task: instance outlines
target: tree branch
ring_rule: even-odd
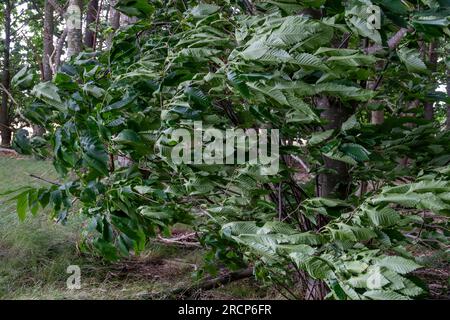
[[[55,11],[57,11],[60,16],[64,16],[65,12],[64,8],[56,1],[54,0],[48,0],[48,3],[50,3],[52,7],[53,7]]]
[[[178,299],[188,298],[196,292],[200,290],[210,290],[232,282],[240,280],[251,277],[253,274],[253,268],[243,270],[236,272],[232,272],[212,279],[206,280],[194,285],[185,287],[180,287],[170,291],[166,293],[152,294],[145,295],[143,298],[146,299],[152,299],[160,297],[168,297],[166,298],[175,297]]]
[[[397,48],[403,38],[409,33],[413,32],[415,30],[414,29],[410,27],[411,28],[401,28],[393,37],[388,40],[388,48],[391,50]],[[379,45],[376,45],[369,47],[364,51],[368,54],[374,54],[384,49],[383,46]]]
[[[62,185],[58,183],[53,181],[49,180],[46,179],[33,174],[29,174],[30,177],[43,181],[56,186],[60,186]]]

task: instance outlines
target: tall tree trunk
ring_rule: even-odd
[[[115,9],[114,7],[117,1],[115,0],[111,0],[110,3],[109,19],[109,23],[113,32],[108,38],[107,40],[107,44],[108,48],[111,47],[111,46],[115,31],[119,29],[120,25],[120,16],[121,16],[120,12]]]
[[[432,42],[429,46],[428,56],[429,60],[430,69],[433,73],[436,72],[438,59],[437,48],[437,44],[436,42]],[[433,102],[426,102],[424,108],[424,115],[426,120],[433,120],[434,116],[434,110],[433,106],[434,106]]]
[[[84,43],[85,47],[94,49],[95,45],[95,37],[96,39],[95,33],[96,33],[93,28],[96,26],[92,25],[97,21],[97,15],[99,7],[99,1],[97,0],[90,0],[88,6],[86,16],[86,22],[84,39]]]
[[[450,100],[450,66],[447,70],[447,98],[449,98]],[[447,124],[446,126],[447,130],[450,130],[450,102],[447,102]]]
[[[334,160],[324,157],[325,168],[328,172],[319,175],[318,180],[318,196],[323,197],[328,197],[334,193],[341,198],[346,198],[348,191],[348,185],[349,177],[347,165],[343,162]],[[331,102],[329,98],[325,97],[321,97],[316,100],[317,108],[323,110],[320,117],[329,122],[324,126],[325,130],[340,129],[343,123],[348,119],[351,114],[351,110],[345,107],[338,101]]]
[[[376,125],[380,125],[384,123],[384,109],[380,110],[375,110],[371,112],[371,123]],[[378,80],[372,81],[368,81],[367,85],[367,89],[376,91],[380,85],[381,79],[381,78],[376,79]],[[386,62],[385,62],[381,60],[381,61],[376,64],[376,71],[381,74],[384,70],[386,66]],[[375,104],[378,103],[383,103],[383,101],[381,100],[372,100],[371,102]]]
[[[43,56],[43,68],[42,81],[52,81],[52,59],[54,55],[54,46],[53,42],[54,28],[54,8],[48,0],[45,0],[44,5],[44,24],[43,45],[44,49]]]
[[[55,63],[54,61],[55,69],[57,69],[61,64],[61,58],[64,47],[64,46],[66,42],[68,31],[67,27],[66,27],[58,40],[57,47],[55,53]]]
[[[68,30],[68,50],[67,55],[69,58],[76,55],[82,51],[82,0],[69,0],[69,6],[67,10],[68,18],[67,22]]]
[[[10,53],[11,31],[11,5],[10,0],[5,0],[4,23],[4,30],[5,34],[4,45],[4,54],[3,69],[2,84],[3,88],[2,95],[2,100],[0,114],[1,146],[5,147],[9,147],[11,143],[11,133],[9,120],[9,101],[8,92],[6,92],[10,90]]]
[[[44,0],[44,19],[43,42],[42,72],[41,79],[43,81],[51,81],[53,74],[52,68],[55,51],[53,42],[54,28],[54,11],[55,7],[53,2],[49,0]],[[45,133],[45,129],[38,125],[33,125],[33,136],[41,136]]]

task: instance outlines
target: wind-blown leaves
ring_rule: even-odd
[[[402,48],[397,51],[400,59],[406,66],[407,68],[410,72],[419,72],[417,73],[427,72],[427,67],[423,61],[421,60],[419,52],[413,49]]]

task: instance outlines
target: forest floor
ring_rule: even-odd
[[[179,287],[188,287],[195,282],[194,271],[202,264],[202,249],[183,248],[152,243],[140,257],[112,264],[105,263],[95,258],[80,254],[76,248],[82,226],[82,220],[73,215],[66,226],[54,223],[44,211],[35,216],[28,216],[24,222],[19,222],[15,210],[15,203],[3,202],[5,198],[0,198],[0,299],[140,299],[155,295],[164,299],[164,293]],[[0,154],[0,193],[26,185],[40,185],[44,183],[29,176],[32,174],[52,180],[56,180],[56,175],[50,162],[40,161],[28,158],[18,157],[12,154]],[[278,299],[279,295],[270,288],[263,288],[250,277],[213,290],[197,292],[192,298],[211,299]],[[66,281],[69,276],[66,272],[69,265],[78,265],[81,270],[81,290],[67,290]]]
[[[79,253],[77,245],[83,225],[80,217],[71,216],[67,225],[56,224],[47,212],[41,212],[35,217],[29,215],[24,222],[19,222],[15,210],[15,203],[4,202],[5,198],[0,197],[0,299],[142,299],[150,297],[166,298],[164,294],[176,288],[187,287],[195,283],[194,272],[201,266],[203,251],[198,248],[186,248],[159,244],[153,242],[141,256],[112,264],[104,263],[100,259]],[[28,185],[38,186],[46,182],[32,178],[30,174],[52,180],[57,179],[51,163],[0,152],[0,192]],[[197,292],[189,298],[212,299],[278,299],[283,298],[272,288],[264,287],[258,284],[251,277],[243,280],[233,282],[217,289]],[[450,299],[449,291],[450,277],[449,263],[441,261],[431,268],[418,270],[417,275],[426,282],[432,299]],[[78,265],[81,269],[81,290],[67,290],[66,281],[69,275],[65,271],[69,265]],[[418,256],[427,256],[428,252],[418,252]]]

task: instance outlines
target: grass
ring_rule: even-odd
[[[80,255],[76,246],[82,226],[82,218],[72,214],[68,224],[64,226],[57,224],[49,218],[48,212],[41,212],[35,217],[29,215],[24,222],[19,222],[15,210],[15,204],[0,199],[0,299],[138,299],[145,294],[165,291],[183,285],[188,285],[193,282],[192,273],[201,263],[201,251],[187,250],[155,244],[151,244],[146,252],[141,256],[114,264],[107,264],[95,257]],[[0,193],[27,185],[39,186],[46,183],[29,176],[32,174],[56,181],[57,176],[49,162],[26,158],[9,158],[0,156]],[[260,299],[265,297],[276,298],[276,294],[259,287],[249,279],[219,289],[199,294],[204,299]],[[82,288],[78,290],[67,290],[66,282],[68,275],[65,270],[71,265],[79,265],[82,272]]]

